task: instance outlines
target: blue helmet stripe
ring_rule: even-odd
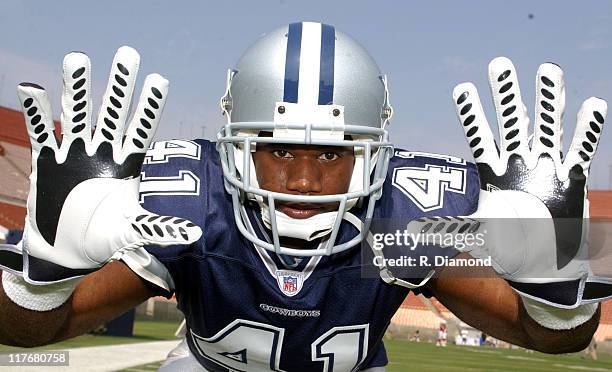
[[[284,94],[283,100],[284,102],[297,103],[298,97],[299,74],[300,64],[300,58],[302,35],[302,23],[291,23],[288,29],[286,57],[285,62]]]
[[[334,79],[334,67],[335,45],[335,30],[333,26],[322,24],[321,35],[320,69],[318,105],[329,105],[333,103]]]

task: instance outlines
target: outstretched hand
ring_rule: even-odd
[[[61,143],[56,139],[49,100],[44,89],[38,85],[27,83],[20,84],[18,90],[32,147],[32,168],[23,241],[23,276],[29,283],[42,284],[70,279],[98,269],[105,263],[127,251],[139,249],[146,244],[168,245],[192,243],[201,237],[201,229],[190,222],[176,217],[156,215],[141,208],[138,202],[139,176],[144,157],[158,125],[168,92],[168,81],[160,75],[153,74],[146,77],[139,102],[129,123],[130,106],[140,61],[138,53],[133,48],[123,47],[118,50],[113,62],[108,84],[94,129],[92,121],[90,60],[84,53],[70,53],[64,58],[63,71],[64,86],[61,118],[62,134]],[[4,246],[3,248],[15,253],[17,248]]]
[[[478,167],[481,189],[478,210],[467,219],[446,217],[447,221],[425,218],[411,222],[411,228],[421,231],[428,226],[437,226],[443,223],[461,225],[478,222],[478,231],[485,234],[485,245],[456,248],[479,258],[490,257],[494,270],[522,295],[557,307],[575,307],[583,303],[600,301],[612,295],[612,278],[595,277],[589,263],[587,180],[591,163],[595,154],[607,111],[607,102],[593,97],[585,100],[578,114],[575,133],[569,149],[564,155],[562,149],[562,121],[565,103],[565,91],[563,73],[559,66],[549,63],[540,66],[536,80],[536,107],[533,134],[529,135],[529,119],[522,101],[516,72],[511,60],[501,57],[490,62],[488,75],[499,128],[499,144],[494,138],[484,113],[477,90],[472,83],[459,84],[454,90],[453,98],[460,121]]]

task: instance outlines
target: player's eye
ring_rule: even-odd
[[[327,161],[332,161],[337,159],[340,158],[339,154],[329,151],[324,153],[319,156],[319,159]]]
[[[280,158],[288,159],[292,158],[292,154],[287,151],[282,149],[277,149],[272,152],[272,153],[275,157]]]

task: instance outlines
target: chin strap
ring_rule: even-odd
[[[275,210],[276,226],[279,236],[284,237],[295,238],[303,240],[310,241],[326,236],[331,232],[338,212],[331,212],[321,213],[305,219],[295,219],[288,216],[282,212]],[[260,203],[262,214],[262,220],[267,229],[273,230],[270,214],[270,209],[266,203]]]
[[[284,237],[295,238],[307,241],[312,241],[330,234],[339,212],[329,212],[321,213],[305,219],[294,219],[277,210],[275,212],[277,230],[280,236]],[[262,219],[264,224],[267,229],[272,230],[269,206],[263,202],[260,206],[262,211]],[[355,215],[347,211],[343,215],[342,219],[349,222],[361,232],[362,222]],[[355,201],[349,203],[349,209],[357,202]]]

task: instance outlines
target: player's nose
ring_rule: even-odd
[[[320,193],[322,190],[322,186],[321,182],[322,174],[318,163],[316,159],[311,159],[297,158],[292,163],[288,170],[286,187],[290,191],[298,192],[304,194]]]

